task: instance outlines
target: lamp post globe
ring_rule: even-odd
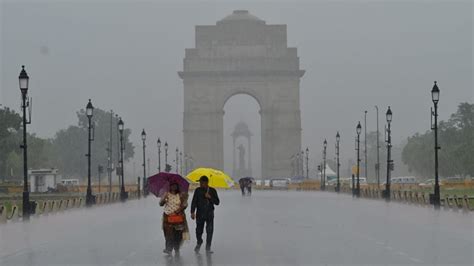
[[[390,108],[390,106],[389,106],[387,111],[386,113],[386,117],[387,123],[391,123],[392,119],[392,112]]]
[[[120,117],[118,124],[118,128],[120,133],[123,133],[124,127],[124,123],[122,119]]]
[[[432,99],[433,103],[437,104],[439,101],[440,95],[440,91],[437,85],[437,81],[434,81],[434,85],[431,91]]]
[[[141,135],[142,142],[143,141],[147,140],[146,139],[146,133],[144,129],[143,128]]]
[[[91,102],[91,99],[89,99],[89,101],[87,105],[86,106],[86,115],[88,118],[92,118],[93,114],[94,108]]]
[[[19,76],[19,87],[22,93],[23,94],[27,94],[29,86],[29,77],[26,71],[25,72],[25,67],[26,66],[22,65],[22,69]]]

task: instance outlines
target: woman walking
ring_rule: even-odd
[[[179,185],[176,183],[172,183],[168,192],[163,195],[160,201],[160,206],[164,206],[163,221],[163,226],[162,224],[165,240],[165,249],[162,251],[170,256],[174,248],[176,255],[179,255],[179,250],[184,240],[189,240],[189,231],[184,211],[187,207],[188,196],[187,192],[180,192]]]

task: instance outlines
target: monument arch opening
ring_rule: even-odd
[[[299,67],[299,59],[296,48],[287,47],[286,25],[271,25],[244,10],[237,10],[214,25],[195,26],[196,48],[185,49],[185,57],[183,63],[183,70],[178,73],[183,80],[184,94],[183,134],[184,152],[193,157],[196,166],[224,169],[224,159],[223,108],[228,99],[237,94],[249,94],[260,104],[261,128],[261,170],[263,178],[286,177],[291,175],[291,155],[301,150],[301,127],[299,90],[300,80],[304,73]]]
[[[244,94],[235,94],[225,104],[224,109],[224,170],[232,176],[236,180],[242,177],[248,177],[261,178],[261,128],[260,107],[254,97]]]

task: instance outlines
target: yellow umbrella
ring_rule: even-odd
[[[193,182],[198,182],[202,175],[203,176],[207,176],[209,179],[209,186],[215,188],[230,188],[236,183],[232,180],[233,179],[223,172],[222,171],[210,168],[197,168],[187,175],[186,177]]]

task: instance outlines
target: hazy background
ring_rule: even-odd
[[[288,24],[288,46],[297,47],[302,69],[307,70],[301,82],[301,105],[304,148],[309,147],[313,164],[320,156],[324,137],[329,138],[328,158],[334,157],[333,141],[337,130],[341,133],[343,162],[354,155],[355,127],[359,119],[363,123],[364,110],[368,110],[368,131],[375,130],[375,104],[380,108],[380,128],[383,129],[386,108],[389,104],[394,112],[393,129],[394,142],[398,143],[416,132],[425,132],[430,126],[431,87],[437,79],[441,90],[440,119],[447,119],[461,101],[473,102],[472,53],[472,21],[473,7],[471,1],[267,1],[66,1],[0,1],[0,103],[20,111],[20,93],[18,87],[18,76],[21,64],[25,64],[30,78],[30,95],[34,98],[33,123],[29,129],[42,137],[52,137],[57,130],[77,123],[76,111],[87,104],[87,99],[92,98],[94,106],[107,110],[112,109],[123,117],[126,126],[133,130],[132,140],[139,146],[141,129],[146,128],[149,138],[148,151],[152,164],[156,165],[156,140],[158,136],[170,143],[173,150],[182,143],[182,123],[183,101],[182,83],[176,73],[181,69],[185,48],[194,47],[194,25],[211,25],[237,9],[246,9],[269,24]],[[226,104],[225,128],[226,142],[232,139],[227,136],[240,119],[249,124],[255,136],[253,145],[254,171],[260,174],[260,119],[258,115],[258,105],[251,97],[237,96]],[[226,169],[230,171],[231,157],[230,144],[226,143]],[[141,165],[140,149],[136,149],[136,166]]]

